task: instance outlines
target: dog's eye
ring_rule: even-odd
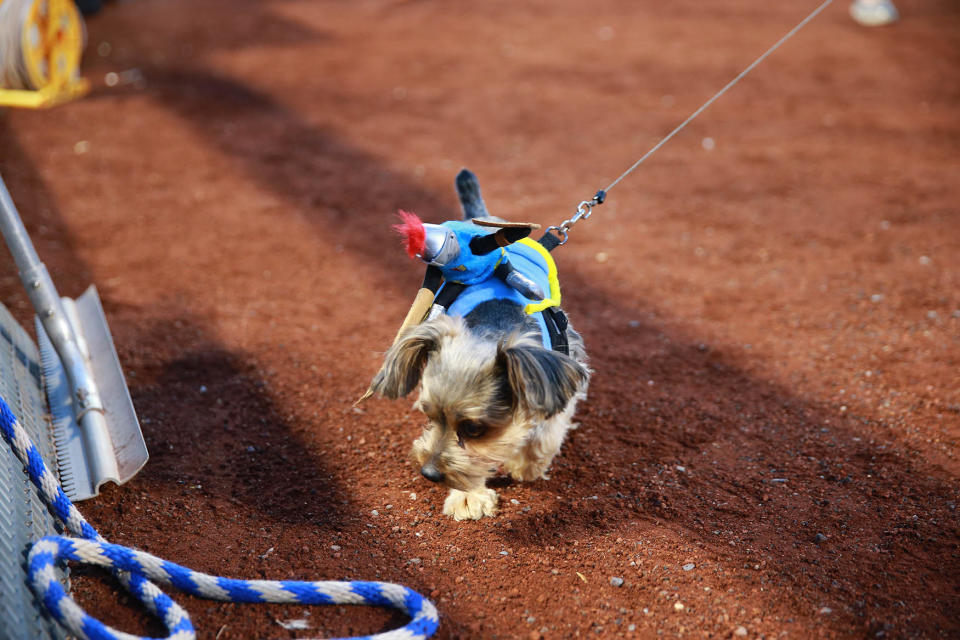
[[[487,430],[487,426],[475,421],[467,420],[459,423],[457,430],[459,436],[466,438],[477,438],[482,436]]]

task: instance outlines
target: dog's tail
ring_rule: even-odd
[[[482,218],[491,217],[481,196],[479,184],[476,175],[469,170],[464,168],[457,174],[455,182],[457,191],[461,204],[464,216],[464,220],[471,220],[475,218]]]

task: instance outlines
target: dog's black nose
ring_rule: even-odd
[[[428,463],[421,467],[421,474],[430,481],[437,483],[441,482],[444,478],[444,474],[437,469],[432,463]]]

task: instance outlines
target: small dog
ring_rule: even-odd
[[[571,422],[577,402],[586,397],[590,374],[582,337],[568,326],[569,356],[546,348],[538,321],[524,312],[524,306],[511,300],[494,299],[482,302],[463,317],[443,315],[403,330],[385,356],[384,362],[369,389],[391,399],[409,395],[419,384],[420,392],[414,406],[429,419],[421,436],[414,442],[411,454],[425,478],[451,488],[442,511],[459,521],[496,515],[497,493],[484,485],[487,479],[501,470],[520,482],[544,478],[568,431],[577,425]],[[456,185],[466,220],[489,219],[475,176],[465,169],[457,177]]]

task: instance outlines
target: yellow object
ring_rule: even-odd
[[[15,49],[20,56],[20,61],[0,61],[0,64],[19,64],[18,74],[21,82],[26,88],[0,88],[0,106],[35,108],[46,107],[78,97],[89,89],[89,84],[79,76],[79,68],[84,42],[84,29],[81,15],[72,0],[30,0],[26,15],[18,32],[19,40]],[[16,0],[0,0],[0,2],[13,2]]]
[[[529,238],[523,238],[517,242],[535,250],[543,257],[548,269],[548,278],[550,290],[548,297],[539,302],[526,305],[525,309],[525,313],[532,314],[542,310],[560,305],[561,295],[556,265],[549,251],[539,243]]]
[[[395,337],[394,344],[408,327],[420,324],[428,314],[433,304],[435,293],[427,288],[420,288],[410,309]]]

